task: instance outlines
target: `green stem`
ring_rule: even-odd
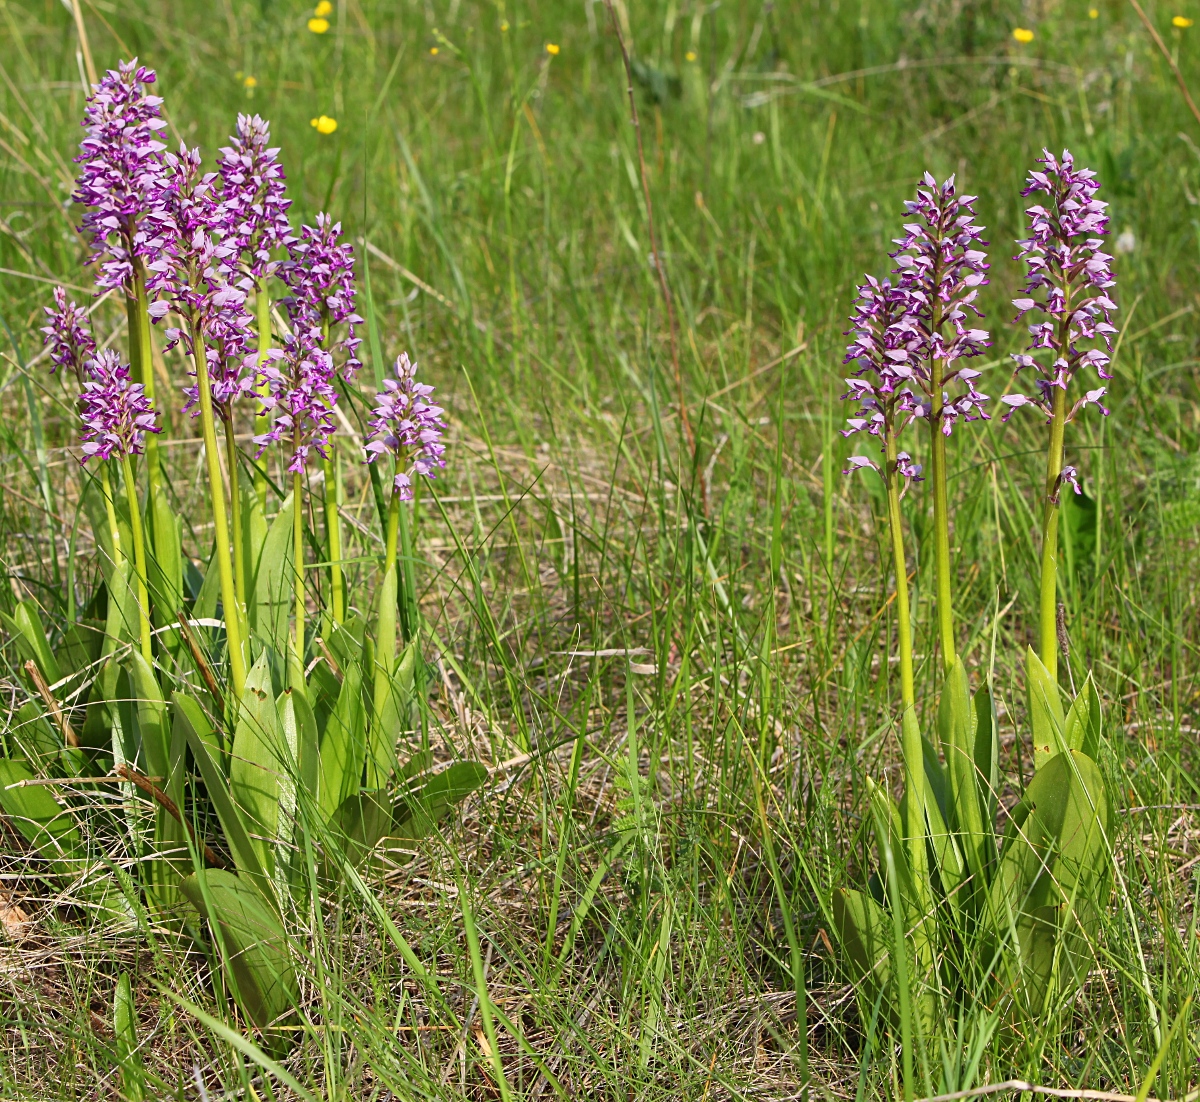
[[[140,628],[140,643],[143,656],[148,663],[152,662],[152,637],[149,616],[149,606],[145,548],[141,515],[132,465],[127,454],[122,454],[121,465],[130,515]]]
[[[302,502],[302,473],[296,470],[293,474],[293,536],[295,619],[295,636],[294,643],[296,656],[301,672],[304,666],[305,622],[304,559],[303,536],[304,532]]]
[[[906,830],[910,848],[910,862],[914,878],[919,886],[924,884],[926,867],[924,798],[925,794],[923,751],[919,727],[912,716],[915,700],[912,660],[912,637],[906,561],[904,548],[899,485],[900,477],[896,470],[897,445],[894,432],[889,428],[885,441],[886,453],[885,481],[887,492],[890,531],[896,581],[896,602],[902,705],[901,739],[904,761],[907,817]]]
[[[333,440],[333,450],[330,458],[324,461],[325,485],[325,508],[330,568],[332,618],[336,624],[344,623],[344,600],[342,566],[342,536],[338,500],[338,454]]]
[[[942,370],[942,363],[938,358],[930,356],[931,391],[931,414],[929,420],[931,451],[931,473],[934,502],[934,529],[937,607],[942,658],[947,671],[952,667],[957,656],[954,635],[952,601],[946,458],[946,439],[942,429],[944,401]]]
[[[112,543],[114,563],[118,565],[124,562],[124,554],[122,550],[119,525],[115,509],[113,493],[109,470],[109,465],[106,461],[102,461],[100,467],[102,493],[104,498],[109,529]]]
[[[375,716],[381,715],[391,688],[391,677],[395,661],[396,645],[396,622],[397,610],[395,576],[396,572],[398,536],[401,502],[398,492],[393,488],[388,509],[384,567],[378,590],[376,641],[376,663],[373,698]]]
[[[246,667],[241,628],[241,610],[238,603],[231,557],[224,488],[216,435],[210,383],[203,338],[194,316],[190,325],[199,396],[202,431],[214,518],[215,553],[219,573],[234,696],[240,700],[245,685]]]
[[[257,337],[257,367],[266,361],[271,342],[270,296],[267,292],[265,278],[255,282],[255,294]],[[254,486],[264,511],[266,507],[267,483],[265,471],[261,460],[255,465]],[[270,416],[264,412],[255,417],[255,436],[261,436],[270,431]],[[259,382],[257,394],[261,397],[265,397],[267,393],[267,384],[265,379]]]
[[[127,294],[126,298],[131,374],[134,382],[141,383],[146,397],[153,407],[155,391],[148,301],[145,288],[144,271],[140,260],[134,260],[132,295]],[[146,462],[150,501],[154,502],[161,485],[161,472],[157,436],[148,432],[145,436]]]
[[[223,417],[225,436],[230,493],[230,507],[232,522],[233,563],[236,595],[240,608],[247,608],[247,598],[244,553],[243,529],[240,498],[238,454],[231,409],[227,416]]]
[[[1062,471],[1066,413],[1066,393],[1063,388],[1054,387],[1045,492],[1040,595],[1040,658],[1053,680],[1057,678],[1058,639],[1057,634],[1057,538],[1059,517],[1058,482]]]

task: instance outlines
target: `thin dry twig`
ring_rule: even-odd
[[[662,255],[659,250],[655,231],[649,178],[644,156],[643,142],[636,102],[631,61],[612,0],[605,0],[622,57],[626,76],[632,124],[635,134],[642,188],[645,204],[652,257],[667,315],[672,363],[676,386],[680,420],[691,454],[695,456],[696,444],[687,409],[678,352],[677,327],[672,298]]]
[[[1157,29],[1147,15],[1138,0],[1129,0],[1132,6],[1155,43],[1174,75],[1180,90],[1194,118],[1200,123],[1200,109],[1193,100],[1182,74],[1175,60],[1170,53]]]
[[[139,773],[126,764],[122,764],[115,772],[120,776],[129,781],[148,794],[174,818],[186,827],[193,842],[201,845],[206,861],[211,865],[218,868],[227,868],[227,863],[216,854],[207,843],[200,840],[190,822],[184,819],[173,800],[147,777]]]
[[[224,700],[211,667],[203,654],[195,637],[191,631],[188,616],[180,610],[177,614],[182,636],[217,708],[223,717],[224,707]]]
[[[1013,1079],[1004,1082],[986,1085],[968,1090],[922,1098],[917,1102],[955,1102],[959,1100],[987,1096],[1010,1091],[1037,1094],[1066,1099],[1091,1100],[1095,1102],[1138,1102],[1138,1096],[1128,1094],[1085,1089],[1059,1088],[1037,1085],[1022,1080]],[[1180,1102],[1195,1102],[1200,1096],[1200,1090],[1188,1093]],[[1148,1097],[1143,1102],[1170,1102],[1170,1100]]]
[[[36,663],[32,659],[26,661],[25,668],[33,682],[60,731],[65,745],[74,748],[79,747],[79,740]]]

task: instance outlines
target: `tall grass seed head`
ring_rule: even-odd
[[[287,212],[292,202],[286,197],[285,173],[278,157],[279,149],[270,147],[269,123],[257,115],[239,114],[236,129],[229,146],[221,148],[219,166],[220,188],[216,217],[222,225],[227,239],[238,248],[240,265],[258,280],[271,276],[282,261],[271,258],[275,250],[286,248],[293,238]]]
[[[263,412],[269,414],[271,422],[268,432],[254,437],[259,456],[274,442],[291,449],[287,469],[292,472],[303,472],[313,451],[328,458],[328,442],[335,430],[334,411],[338,396],[333,384],[335,372],[332,354],[320,347],[320,331],[307,328],[285,337],[283,351],[258,367],[258,377],[266,392],[262,400]]]
[[[443,436],[446,427],[443,419],[443,409],[429,401],[434,389],[431,385],[416,382],[417,364],[411,361],[406,353],[401,353],[394,365],[395,378],[384,379],[384,390],[378,393],[368,428],[368,438],[364,448],[367,462],[373,462],[382,455],[389,454],[395,457],[397,468],[393,485],[401,500],[410,500],[413,495],[412,483],[414,476],[435,477],[435,469],[445,467]]]
[[[1013,355],[1017,372],[1027,368],[1037,372],[1034,395],[1010,394],[1001,400],[1010,407],[1005,419],[1019,406],[1034,405],[1050,416],[1055,387],[1066,391],[1080,369],[1093,366],[1101,380],[1108,380],[1113,336],[1118,332],[1110,316],[1118,307],[1108,292],[1115,286],[1111,255],[1103,251],[1102,237],[1109,232],[1107,204],[1096,197],[1100,185],[1093,170],[1076,168],[1071,153],[1065,149],[1060,160],[1043,149],[1042,170],[1031,171],[1023,195],[1045,194],[1047,202],[1029,207],[1030,237],[1019,241],[1017,258],[1026,262],[1025,296],[1012,301],[1018,310],[1017,321],[1032,311],[1046,316],[1028,327],[1032,341],[1024,353]],[[1107,415],[1099,400],[1106,392],[1106,386],[1086,391],[1067,412],[1068,422],[1087,404],[1096,404]],[[1104,348],[1079,346],[1082,341],[1103,342]]]
[[[918,374],[914,365],[920,341],[902,324],[907,304],[905,296],[886,278],[881,280],[869,275],[858,288],[848,334],[852,336],[843,362],[856,364],[857,368],[846,382],[848,390],[843,399],[858,403],[856,414],[847,419],[846,437],[865,431],[879,439],[881,451],[885,452],[888,434],[897,437],[912,420],[921,414],[921,402],[912,389]],[[905,453],[898,453],[895,471],[907,480],[919,479],[921,468]],[[866,466],[879,470],[874,460],[864,456],[852,456],[845,474]]]
[[[108,349],[89,359],[85,365],[83,388],[80,400],[80,413],[85,429],[82,445],[82,463],[91,458],[107,459],[139,454],[143,451],[145,432],[161,432],[156,422],[157,416],[141,384],[131,382],[129,366],[122,363],[115,350]]]
[[[900,248],[890,256],[896,260],[897,292],[905,302],[904,316],[897,324],[912,338],[917,380],[925,393],[920,415],[927,418],[932,412],[933,387],[930,361],[937,361],[943,385],[959,382],[966,392],[955,395],[942,391],[941,431],[948,436],[957,420],[987,419],[984,404],[990,399],[974,387],[980,372],[959,362],[981,355],[991,343],[988,331],[970,326],[971,320],[982,316],[976,305],[979,288],[988,283],[983,227],[975,223],[974,195],[957,196],[953,174],[941,185],[926,171],[915,200],[906,201],[906,213],[916,219],[904,226],[905,235],[893,242]]]
[[[99,264],[98,286],[103,289],[132,286],[134,259],[141,259],[147,270],[147,289],[156,290],[162,279],[161,253],[168,248],[172,230],[167,204],[169,188],[162,155],[165,147],[156,135],[167,125],[160,114],[161,99],[145,90],[157,79],[153,70],[139,65],[136,58],[108,71],[96,86],[85,107],[83,125],[87,132],[75,161],[81,166],[72,200],[88,208],[81,221],[80,232],[91,239],[91,262]]]
[[[319,344],[323,324],[327,321],[331,330],[342,323],[347,325],[347,335],[330,347],[330,351],[343,348],[347,356],[342,373],[351,381],[362,365],[356,355],[362,339],[356,335],[356,327],[364,321],[355,311],[354,257],[352,246],[341,241],[341,225],[324,212],[318,214],[315,226],[302,226],[300,234],[289,243],[289,259],[281,268],[279,273],[291,292],[283,301],[294,328],[315,330]]]
[[[60,367],[69,368],[82,385],[85,365],[95,352],[95,341],[90,330],[87,312],[76,305],[73,301],[68,303],[65,288],[55,287],[53,293],[55,307],[43,307],[49,324],[41,328],[52,365],[52,372]]]

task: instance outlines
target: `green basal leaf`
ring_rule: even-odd
[[[248,673],[236,724],[230,761],[229,792],[257,849],[261,866],[269,876],[274,868],[274,843],[279,825],[280,782],[284,765],[282,738],[266,655],[264,652]]]
[[[949,783],[951,812],[948,826],[957,833],[966,870],[974,874],[981,873],[989,857],[988,839],[992,832],[990,822],[984,819],[984,810],[980,804],[975,752],[976,723],[966,670],[958,657],[947,674],[939,704],[938,723]]]
[[[288,618],[294,596],[294,577],[292,563],[293,519],[293,497],[289,494],[269,527],[262,549],[255,575],[254,597],[256,609],[252,620],[257,639],[283,654],[288,644]]]
[[[72,878],[82,872],[86,862],[86,853],[78,827],[72,814],[57,802],[47,786],[21,783],[34,780],[35,776],[25,763],[11,759],[0,759],[0,807],[23,837],[48,861],[56,874]]]
[[[1032,648],[1028,646],[1026,656],[1027,696],[1034,748],[1035,771],[1041,769],[1047,762],[1067,748],[1064,738],[1065,721],[1058,686]]]
[[[187,877],[182,884],[184,894],[201,915],[218,926],[224,962],[237,1002],[251,1022],[263,1029],[280,1024],[294,1012],[299,1002],[299,989],[284,930],[279,918],[257,888],[233,873],[221,870],[209,870]],[[205,880],[203,888],[197,879],[202,875]]]
[[[34,772],[50,772],[59,763],[62,746],[60,737],[37,703],[31,700],[21,705],[13,715],[7,733],[10,743],[24,758]]]
[[[1065,722],[1064,735],[1068,748],[1079,750],[1092,759],[1098,759],[1102,730],[1102,713],[1100,700],[1092,675],[1089,673],[1079,694],[1070,708]]]
[[[344,666],[344,677],[335,707],[326,724],[320,746],[320,765],[318,791],[318,804],[324,820],[328,823],[344,801],[357,794],[365,757],[365,711],[362,698],[361,669],[356,661]]]
[[[886,910],[869,895],[850,889],[836,889],[833,896],[834,926],[860,1000],[860,1008],[866,1009],[867,1017],[882,991],[889,1018],[893,1016],[891,972],[892,921]]]
[[[0,618],[18,644],[22,660],[33,659],[48,684],[54,684],[62,678],[60,666],[52,650],[36,604],[30,600],[22,600],[16,606],[11,616],[0,611]]]
[[[154,609],[154,620],[157,626],[164,626],[175,622],[177,612],[184,607],[182,536],[182,518],[168,500],[163,488],[159,488],[150,504],[149,530],[150,540],[147,550],[147,579]],[[172,638],[178,633],[167,633],[167,638]]]
[[[141,1102],[145,1097],[145,1075],[137,1038],[137,1020],[129,974],[123,972],[119,977],[114,996],[113,1019],[113,1031],[116,1043],[118,1064],[121,1076],[122,1097],[130,1102]]]
[[[139,729],[144,757],[144,767],[149,776],[165,779],[168,775],[168,753],[170,736],[167,720],[167,709],[154,671],[139,650],[135,648],[130,652],[129,660],[132,686],[135,694]]]

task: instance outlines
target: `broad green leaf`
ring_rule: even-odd
[[[388,687],[382,698],[382,706],[372,718],[368,736],[367,788],[381,788],[388,783],[397,765],[396,744],[402,732],[411,726],[413,699],[413,678],[415,659],[415,648],[411,643],[401,653],[388,683]],[[382,677],[382,670],[377,665],[377,676]],[[376,698],[377,704],[380,699],[377,692]]]
[[[62,748],[61,738],[37,704],[31,700],[21,705],[14,714],[7,732],[9,738],[35,772],[49,771],[58,762]]]
[[[996,860],[997,852],[995,829],[999,784],[999,746],[994,703],[989,690],[985,685],[976,691],[971,714],[974,722],[974,761],[977,798],[982,819],[984,843],[982,854],[983,869],[990,868]]]
[[[1094,761],[1076,750],[1055,755],[1036,773],[1022,800],[1019,822],[1008,835],[990,895],[991,920],[998,936],[1009,940],[1005,960],[1011,983],[1018,983],[1021,996],[1029,1012],[1037,1016],[1057,996],[1068,995],[1082,983],[1095,960],[1092,947],[1111,887],[1111,864],[1107,839],[1110,819],[1109,803],[1101,772]]]
[[[51,648],[36,604],[30,600],[22,600],[16,605],[12,616],[0,612],[0,617],[16,641],[23,660],[33,659],[49,685],[56,684],[62,676],[59,664]]]
[[[154,619],[157,626],[164,626],[175,622],[177,612],[184,608],[182,537],[182,518],[177,510],[170,505],[164,490],[160,487],[150,503],[149,530],[150,540],[147,549],[147,579],[154,610]]]
[[[329,822],[339,807],[349,798],[357,794],[365,758],[365,714],[361,691],[361,671],[356,661],[347,665],[335,708],[328,718],[320,745],[320,774],[318,790],[318,805],[325,821]]]
[[[267,874],[260,859],[260,853],[233,801],[223,774],[210,752],[212,736],[205,737],[201,732],[208,726],[208,721],[198,701],[178,691],[172,697],[175,711],[175,723],[181,726],[223,831],[236,867],[243,876],[259,887],[273,905],[277,906]]]
[[[183,880],[182,891],[201,914],[218,927],[224,961],[238,1004],[256,1026],[262,1029],[279,1023],[293,1013],[299,1003],[299,988],[281,921],[256,887],[232,873],[221,870],[208,870],[202,873],[206,883],[201,887],[196,873]]]
[[[22,785],[22,782],[35,780],[34,775],[25,763],[11,759],[0,759],[0,806],[23,837],[49,862],[56,873],[66,876],[76,875],[83,870],[85,854],[82,838],[72,814],[57,802],[48,787],[43,785]]]
[[[850,889],[836,889],[833,896],[834,927],[849,969],[851,979],[860,996],[860,1009],[869,1021],[871,1009],[882,991],[885,1004],[885,1016],[889,1018],[894,1014],[891,996],[891,953],[893,923],[887,912],[869,895]]]
[[[83,618],[70,626],[56,655],[64,676],[79,672],[99,658],[104,637],[103,624],[100,620]]]
[[[928,820],[929,840],[933,850],[942,890],[956,919],[962,903],[960,888],[967,874],[967,868],[960,844],[964,839],[964,835],[951,830],[943,820],[935,800],[930,796],[926,804],[926,813]]]
[[[219,572],[215,560],[215,551],[209,555],[202,582],[194,603],[192,615],[196,619],[208,619],[215,618],[218,602],[220,598],[220,589]]]
[[[145,758],[144,767],[149,775],[164,780],[168,777],[168,763],[169,735],[166,704],[153,669],[138,649],[134,648],[130,654],[131,682],[135,695],[139,729]]]
[[[1028,646],[1026,655],[1027,695],[1029,714],[1033,737],[1035,771],[1042,768],[1046,763],[1066,748],[1063,736],[1065,721],[1058,686],[1032,648]]]
[[[262,867],[270,875],[274,867],[274,844],[279,824],[280,782],[284,767],[282,737],[265,651],[247,675],[232,746],[229,775],[229,790],[236,806],[257,849]]]
[[[139,615],[133,581],[133,566],[128,559],[112,568],[109,586],[108,610],[102,654],[110,654],[122,643],[129,642],[136,638],[139,630]]]
[[[255,633],[260,640],[282,654],[287,646],[288,616],[294,596],[294,578],[292,562],[293,522],[293,500],[290,494],[284,501],[269,528],[263,545],[256,572],[254,596],[256,607],[254,617]]]
[[[431,833],[436,825],[452,808],[486,783],[489,774],[486,766],[476,762],[463,761],[454,763],[445,770],[434,775],[414,793],[410,793],[396,804],[394,815],[396,837],[421,838]]]
[[[386,791],[360,791],[348,797],[338,808],[330,821],[330,845],[341,848],[341,857],[353,868],[358,868],[392,828],[392,809]],[[327,879],[335,880],[339,862],[328,860],[324,864],[324,874]]]
[[[1064,737],[1068,748],[1082,751],[1087,756],[1095,760],[1098,756],[1102,730],[1102,714],[1099,695],[1090,672],[1079,694],[1071,706],[1065,722]]]
[[[268,532],[268,527],[261,501],[251,485],[244,478],[240,497],[242,513],[243,541],[243,560],[247,591],[248,614],[251,631],[258,632],[258,599],[251,599],[250,595],[257,595],[257,581],[260,563]]]
[[[333,624],[328,634],[326,641],[335,659],[344,672],[352,662],[364,667],[363,650],[366,623],[358,613],[351,613],[342,624]]]
[[[957,832],[966,869],[975,874],[981,873],[988,855],[986,834],[991,832],[990,824],[985,824],[978,796],[978,781],[975,760],[975,724],[967,675],[961,659],[956,657],[953,665],[946,676],[939,705],[938,718],[939,733],[945,757],[950,793],[950,827]]]
[[[118,1064],[121,1076],[121,1097],[129,1102],[141,1102],[145,1097],[145,1075],[137,1038],[137,1018],[129,975],[123,972],[119,977],[114,996],[113,1019],[113,1031],[116,1042]]]

